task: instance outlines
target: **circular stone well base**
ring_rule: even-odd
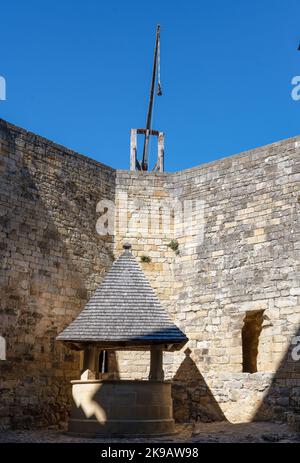
[[[171,382],[164,381],[142,381],[120,380],[87,380],[83,381],[72,381],[73,406],[68,428],[69,432],[75,435],[92,435],[139,436],[166,435],[175,433],[175,425],[172,413]]]

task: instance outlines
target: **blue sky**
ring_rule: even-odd
[[[288,137],[300,134],[300,101],[292,101],[291,94],[293,76],[300,75],[300,53],[296,50],[300,37],[300,0],[229,0],[142,1],[134,0],[119,1],[73,0],[13,1],[1,3],[1,46],[0,75],[5,77],[7,84],[7,101],[0,101],[0,117],[116,168],[126,169],[129,165],[129,128],[145,126],[155,35],[156,23],[161,23],[161,66],[163,97],[155,99],[153,127],[166,133],[166,170],[172,171],[190,167]]]

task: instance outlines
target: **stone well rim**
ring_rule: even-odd
[[[126,385],[131,384],[137,385],[138,384],[172,384],[172,380],[146,380],[148,379],[142,380],[128,380],[124,379],[124,380],[102,379],[91,379],[89,380],[71,380],[70,383],[73,384],[99,384],[103,383],[108,384],[106,383],[115,384],[122,384]]]

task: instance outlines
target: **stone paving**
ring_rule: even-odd
[[[275,422],[258,422],[235,424],[227,422],[219,422],[217,423],[202,423],[181,425],[177,425],[175,435],[167,437],[155,438],[84,438],[72,437],[61,431],[53,430],[49,430],[19,431],[8,430],[0,432],[0,443],[133,443],[137,442],[146,443],[249,443],[300,443],[300,433],[296,433],[290,430],[286,424]]]

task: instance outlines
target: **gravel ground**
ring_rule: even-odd
[[[53,430],[15,431],[8,430],[0,432],[0,443],[72,443],[132,443],[136,442],[149,443],[169,442],[178,443],[238,443],[265,442],[296,443],[300,443],[300,434],[292,431],[286,425],[281,423],[261,422],[234,424],[227,422],[219,422],[215,423],[202,423],[181,425],[177,425],[175,435],[166,437],[156,438],[94,438],[72,437],[61,431]]]

